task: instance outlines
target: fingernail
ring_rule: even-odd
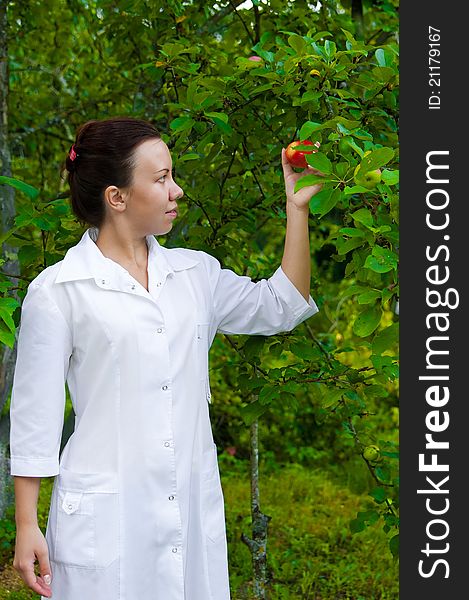
[[[51,583],[51,576],[49,574],[45,574],[43,578],[45,583],[48,585]]]

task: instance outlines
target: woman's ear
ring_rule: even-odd
[[[124,196],[120,190],[115,186],[108,186],[104,191],[104,200],[109,209],[114,210],[121,212],[125,210],[126,206],[126,200]]]

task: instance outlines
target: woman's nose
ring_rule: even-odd
[[[174,191],[173,197],[176,199],[181,198],[184,194],[184,192],[182,188],[178,186],[176,186],[176,188]]]

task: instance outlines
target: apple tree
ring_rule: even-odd
[[[244,422],[246,435],[237,444],[252,450],[253,539],[245,538],[253,557],[258,598],[268,584],[265,565],[268,517],[260,511],[257,459],[262,450],[257,427],[295,416],[290,439],[307,435],[300,423],[314,423],[320,435],[334,433],[343,452],[361,460],[370,478],[373,507],[359,512],[350,525],[355,534],[370,526],[382,526],[387,533],[391,551],[397,557],[398,491],[396,424],[391,418],[397,408],[398,356],[399,239],[398,54],[396,1],[383,0],[355,3],[325,2],[317,9],[306,2],[254,1],[249,8],[238,2],[207,3],[153,0],[117,3],[71,0],[67,3],[27,1],[9,4],[9,122],[13,176],[0,179],[15,190],[16,215],[1,236],[16,246],[21,269],[16,280],[0,273],[2,287],[0,333],[3,344],[13,347],[20,306],[12,295],[45,266],[60,260],[81,232],[70,211],[64,183],[58,173],[79,124],[88,119],[127,113],[153,121],[171,149],[176,178],[186,193],[167,245],[202,249],[217,257],[223,265],[256,280],[269,277],[281,262],[286,218],[280,150],[294,140],[320,142],[320,149],[306,160],[323,175],[301,177],[297,188],[321,180],[324,188],[310,200],[310,228],[312,271],[311,293],[320,308],[320,313],[291,332],[275,336],[217,336],[211,349],[212,417],[226,443],[235,423]],[[360,27],[351,16],[360,4]]]

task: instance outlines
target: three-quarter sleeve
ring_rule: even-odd
[[[279,266],[270,278],[254,282],[249,276],[239,275],[230,269],[222,268],[219,260],[207,253],[202,252],[208,273],[209,283],[212,295],[213,313],[218,332],[232,334],[272,335],[279,332],[290,331],[302,322],[320,311],[310,294],[307,301]]]
[[[46,477],[57,475],[59,471],[59,453],[64,419],[65,397],[65,384],[73,345],[71,331],[63,315],[46,287],[32,282],[23,301],[17,343],[17,354],[11,394],[10,411],[10,469],[11,475]]]

